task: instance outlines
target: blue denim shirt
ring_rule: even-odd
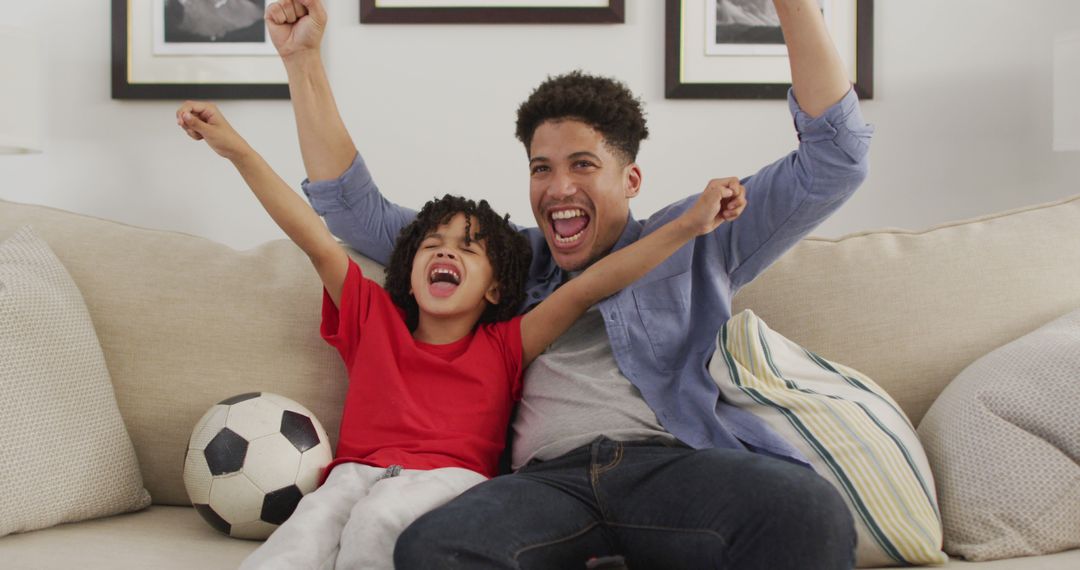
[[[800,143],[798,149],[743,180],[749,202],[740,218],[690,242],[634,284],[599,303],[618,368],[638,389],[665,428],[690,446],[747,449],[807,465],[801,454],[750,413],[724,402],[706,368],[720,327],[731,317],[731,297],[841,206],[866,178],[871,127],[864,122],[855,93],[850,90],[844,98],[815,119],[802,112],[790,91],[788,99]],[[390,203],[378,190],[360,155],[339,179],[301,184],[314,209],[324,217],[331,231],[359,252],[385,265],[401,228],[411,222],[417,212]],[[564,281],[563,272],[553,260],[540,229],[519,227],[532,246],[533,258],[527,283],[528,305],[544,299]],[[614,249],[618,250],[672,220],[696,201],[696,192],[640,221],[630,217]]]

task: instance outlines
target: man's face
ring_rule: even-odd
[[[555,261],[564,270],[573,271],[583,269],[609,251],[622,233],[629,213],[629,200],[639,192],[642,174],[636,163],[630,163],[610,149],[599,132],[579,120],[544,121],[534,132],[530,149],[530,201],[537,224],[544,234]]]

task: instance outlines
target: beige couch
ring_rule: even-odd
[[[227,538],[208,527],[189,506],[181,478],[186,443],[195,422],[210,405],[229,396],[250,391],[273,391],[294,399],[312,409],[335,438],[346,378],[339,357],[318,336],[321,287],[304,254],[284,239],[243,252],[198,237],[135,227],[44,207],[0,201],[0,241],[27,223],[56,251],[83,293],[103,348],[123,417],[132,438],[153,505],[145,511],[0,538],[0,568],[100,568],[234,568],[258,543]],[[945,385],[974,359],[1080,305],[1080,198],[1075,198],[916,232],[883,229],[835,239],[808,238],[736,297],[736,310],[752,307],[772,328],[824,356],[863,371],[890,392],[916,424]],[[953,561],[947,567],[991,569],[1080,569],[1080,549],[1047,556],[980,563]],[[363,259],[367,274],[382,275],[375,265]]]

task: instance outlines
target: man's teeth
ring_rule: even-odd
[[[587,215],[582,209],[572,209],[558,210],[550,213],[551,221],[562,220],[566,220],[578,217],[584,217]],[[582,228],[582,230],[571,236],[562,236],[556,231],[553,232],[556,242],[562,244],[569,244],[578,241],[584,232],[585,228]]]
[[[583,210],[577,209],[571,209],[567,210],[562,210],[551,213],[552,220],[567,219],[586,215]]]
[[[554,238],[558,243],[567,244],[577,241],[583,234],[585,230],[583,230],[572,236],[568,237],[563,237],[555,233]]]

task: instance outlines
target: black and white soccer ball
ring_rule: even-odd
[[[213,406],[196,424],[188,445],[183,476],[186,489],[193,506],[212,527],[232,537],[250,539],[265,539],[292,514],[302,496],[314,490],[324,469],[332,461],[332,450],[326,432],[312,413],[301,405],[280,395],[265,392],[243,394],[226,399]]]

